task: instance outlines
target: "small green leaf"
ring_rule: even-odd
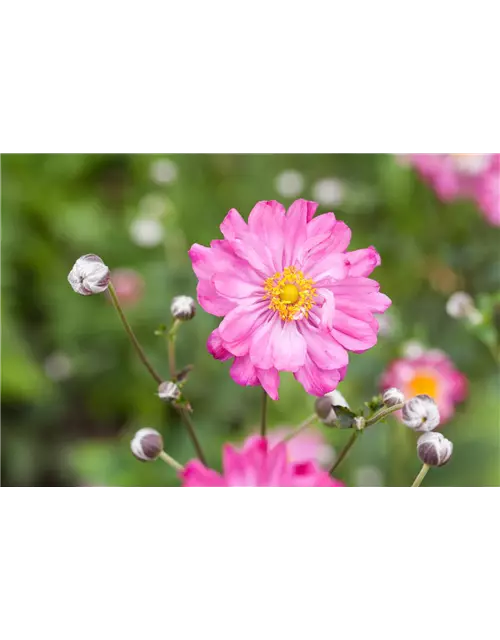
[[[337,419],[336,421],[340,429],[345,429],[352,428],[354,424],[354,419],[356,416],[356,414],[345,407],[341,406],[334,405],[332,409],[336,412]]]
[[[154,332],[155,335],[159,336],[164,335],[167,329],[166,325],[164,324],[162,324],[158,326],[158,327]]]

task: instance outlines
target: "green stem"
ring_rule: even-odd
[[[207,467],[207,462],[202,449],[195,432],[194,427],[187,410],[181,407],[176,407],[188,431],[190,437],[192,441],[194,447],[201,462]]]
[[[426,475],[430,468],[430,466],[424,463],[419,473],[411,486],[414,487],[419,487],[421,484]]]
[[[139,343],[129,323],[124,314],[114,287],[111,281],[108,286],[108,290],[110,294],[112,302],[136,351],[140,359],[156,382],[160,385],[163,381],[162,378],[155,370],[149,361],[145,353]]]
[[[171,467],[178,472],[180,472],[184,471],[184,467],[174,459],[167,454],[167,453],[163,451],[159,454],[159,458],[161,459],[167,464]]]
[[[353,433],[344,447],[336,461],[329,471],[330,475],[333,475],[334,472],[343,460],[345,458],[357,439],[359,431],[354,431]]]
[[[262,393],[263,393],[262,397],[261,414],[261,429],[260,429],[262,437],[266,437],[267,415],[267,398],[268,396],[266,391],[262,388]]]
[[[391,407],[384,407],[370,417],[370,418],[366,419],[365,427],[370,426],[382,420],[389,415],[403,408],[404,403],[399,403]]]
[[[181,323],[181,320],[176,319],[173,324],[167,336],[168,344],[168,353],[169,367],[171,379],[175,382],[177,377],[176,365],[175,350],[175,341],[178,329]]]
[[[285,443],[289,441],[297,436],[303,431],[313,424],[318,417],[317,414],[314,413],[305,420],[294,430],[282,439],[281,443]]]

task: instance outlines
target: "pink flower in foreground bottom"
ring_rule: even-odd
[[[184,487],[234,487],[238,486],[261,487],[265,486],[298,487],[333,487],[344,486],[341,482],[330,477],[326,471],[321,470],[315,462],[309,461],[297,463],[287,461],[287,449],[285,443],[280,443],[271,448],[266,438],[251,436],[245,443],[242,449],[238,450],[230,445],[225,445],[223,452],[223,471],[222,475],[215,471],[206,467],[197,460],[190,461],[180,475]]]
[[[234,358],[230,373],[234,381],[242,385],[261,385],[273,399],[278,399],[279,371],[291,371],[309,394],[320,396],[332,391],[344,377],[348,363],[348,351],[362,352],[376,345],[378,326],[374,314],[384,312],[392,302],[380,292],[378,282],[366,278],[381,261],[374,247],[350,252],[346,251],[351,239],[351,230],[330,212],[313,218],[317,203],[297,199],[287,211],[276,201],[258,202],[251,212],[247,224],[235,209],[231,209],[220,227],[225,240],[213,240],[208,248],[195,243],[189,251],[194,270],[199,280],[197,291],[199,304],[206,312],[225,318],[210,336],[207,345],[209,352],[220,361]]]
[[[310,426],[309,428],[290,439],[286,441],[287,457],[290,462],[297,463],[312,461],[317,462],[319,466],[325,468],[330,466],[334,462],[335,454],[333,447],[328,444],[320,430]],[[270,447],[275,446],[295,430],[290,427],[278,427],[271,430],[267,433],[267,439]]]
[[[440,199],[447,201],[462,197],[472,198],[478,205],[491,225],[500,226],[500,154],[412,154],[408,158],[424,179],[432,185]]]
[[[433,398],[437,404],[442,423],[446,422],[454,415],[455,405],[464,400],[467,394],[467,378],[455,368],[450,358],[443,352],[437,349],[427,351],[414,357],[407,357],[393,361],[383,376],[381,385],[383,390],[393,387],[400,389],[407,400],[417,395],[424,394]]]

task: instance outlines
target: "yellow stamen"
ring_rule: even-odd
[[[426,373],[418,373],[418,371],[409,384],[410,393],[408,394],[410,397],[423,394],[428,395],[433,398],[436,399],[439,387],[438,380],[432,374]]]
[[[314,282],[310,279],[306,279],[303,273],[294,267],[286,267],[282,273],[276,273],[265,280],[264,285],[265,293],[264,298],[270,298],[269,309],[279,312],[281,319],[285,321],[289,321],[307,316],[309,311],[313,305],[315,295]]]

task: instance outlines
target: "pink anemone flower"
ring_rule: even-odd
[[[222,474],[206,467],[198,460],[190,461],[180,474],[184,487],[239,487],[243,486],[254,487],[335,487],[344,486],[342,482],[332,478],[313,461],[291,462],[287,459],[287,449],[285,443],[279,443],[271,447],[267,439],[259,436],[253,436],[247,439],[242,449],[238,450],[230,445],[225,445],[223,451],[223,470]]]
[[[456,404],[464,400],[467,394],[467,379],[464,374],[457,370],[448,355],[437,349],[433,349],[414,356],[398,359],[392,362],[382,378],[381,386],[383,390],[393,387],[400,389],[407,399],[422,394],[428,395],[434,399],[438,407],[442,424],[448,421],[454,414]]]
[[[448,201],[465,196],[475,201],[491,225],[500,226],[500,154],[413,154],[408,157],[411,163],[425,180],[430,183],[441,200]]]
[[[348,351],[362,352],[376,345],[378,326],[374,314],[383,313],[392,302],[379,291],[379,283],[367,277],[380,262],[380,256],[373,247],[347,252],[351,237],[351,230],[330,212],[313,218],[317,203],[299,199],[287,210],[277,201],[259,201],[251,211],[247,224],[235,209],[231,209],[220,226],[224,240],[213,240],[209,247],[194,244],[188,252],[198,281],[197,293],[200,306],[209,313],[224,318],[218,328],[210,335],[207,345],[209,352],[218,360],[235,359],[229,372],[234,381],[242,385],[261,385],[272,399],[278,399],[279,371],[291,371],[309,394],[321,396],[335,389],[344,376],[348,365]]]

